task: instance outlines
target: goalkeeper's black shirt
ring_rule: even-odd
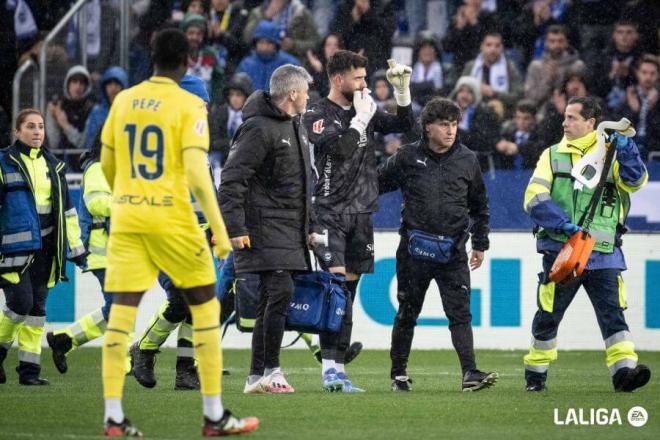
[[[375,212],[378,207],[378,184],[374,140],[374,132],[379,132],[384,134],[409,131],[415,125],[411,106],[397,107],[397,115],[391,115],[377,109],[367,128],[366,135],[361,135],[357,130],[349,128],[351,119],[356,115],[355,108],[345,109],[328,99],[323,98],[312,106],[304,115],[303,121],[313,148],[315,166],[318,177],[314,192],[314,206],[317,213],[333,213],[350,214]]]

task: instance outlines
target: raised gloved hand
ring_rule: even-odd
[[[560,229],[566,234],[569,236],[571,236],[575,233],[582,230],[583,229],[582,227],[570,222],[567,222],[562,225]]]
[[[398,106],[404,107],[411,104],[411,99],[410,84],[412,72],[411,68],[402,64],[397,63],[394,59],[389,59],[388,62],[389,68],[386,73],[386,77],[388,81],[394,88],[394,97]]]
[[[609,141],[612,142],[616,139],[616,147],[617,151],[621,151],[627,149],[630,142],[629,141],[629,137],[628,137],[621,133],[617,131],[613,132],[610,136]]]
[[[369,123],[376,111],[376,105],[370,94],[371,93],[369,89],[366,88],[361,91],[355,91],[353,98],[353,105],[356,111],[356,115],[351,119],[350,127],[355,129],[361,133],[364,133]]]

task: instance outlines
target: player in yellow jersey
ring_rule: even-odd
[[[206,170],[209,139],[205,106],[202,100],[180,88],[177,83],[186,72],[188,45],[185,35],[178,30],[168,29],[157,34],[153,43],[152,56],[155,72],[153,77],[119,94],[115,99],[102,132],[102,169],[113,191],[111,214],[113,220],[107,251],[106,291],[113,293],[113,300],[103,346],[103,380],[105,404],[105,436],[143,436],[124,416],[121,403],[124,381],[124,360],[128,345],[128,334],[133,331],[137,309],[143,293],[154,285],[159,271],[167,273],[176,287],[181,290],[190,307],[193,320],[193,343],[197,359],[203,400],[204,424],[201,432],[205,436],[216,436],[248,432],[258,428],[259,420],[253,417],[239,419],[223,408],[220,397],[222,364],[219,327],[219,304],[214,294],[215,273],[210,252],[191,205],[189,191],[193,193],[211,227],[216,244],[215,251],[222,258],[229,252],[230,244],[218,207],[212,182]]]

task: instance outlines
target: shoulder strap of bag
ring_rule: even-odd
[[[595,191],[590,201],[589,208],[584,212],[579,221],[578,225],[588,229],[592,221],[603,192],[609,171],[612,164],[617,143],[617,138],[614,138],[610,145],[609,149],[607,151],[603,168],[600,178]]]

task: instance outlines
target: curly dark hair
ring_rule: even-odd
[[[430,100],[424,107],[421,112],[420,121],[423,130],[427,123],[428,124],[441,120],[446,120],[451,122],[456,121],[460,121],[461,117],[461,111],[458,105],[454,102],[446,98],[437,97]]]

